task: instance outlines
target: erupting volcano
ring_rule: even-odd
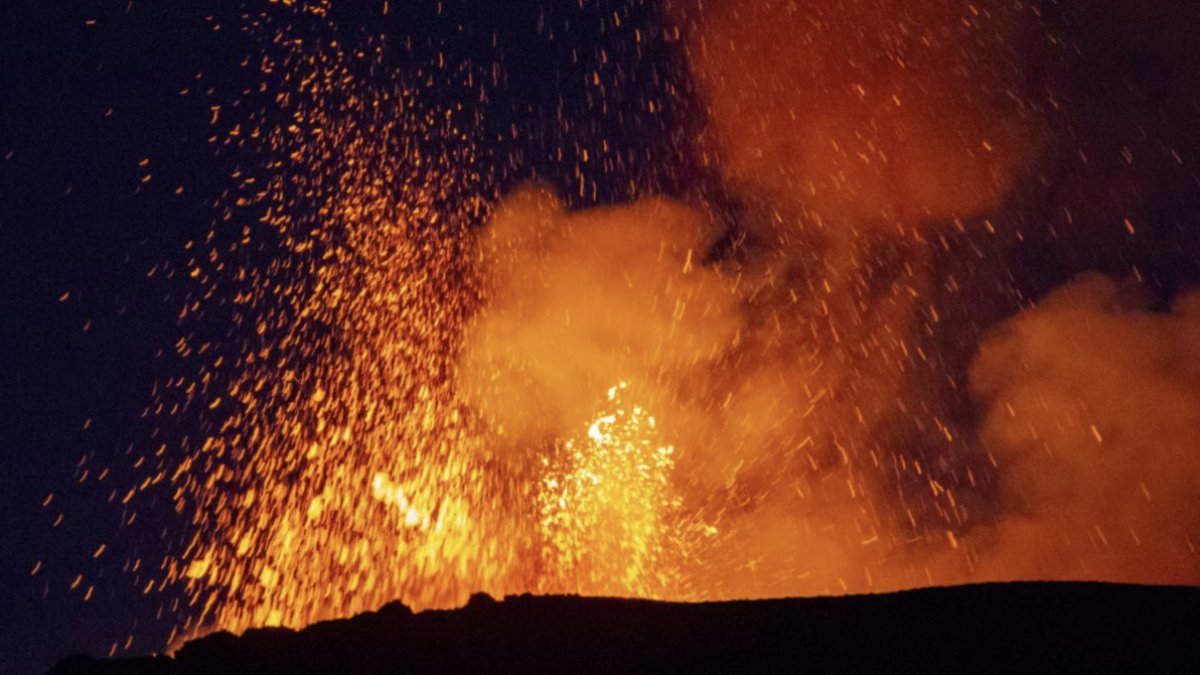
[[[153,609],[166,644],[147,644],[136,625],[109,652],[171,649],[212,632],[306,626],[375,610],[396,600],[417,611],[462,607],[472,595],[570,595],[692,602],[874,593],[998,580],[1200,585],[1200,307],[1197,228],[1199,132],[1193,125],[1200,70],[1186,58],[1198,33],[1168,29],[1162,16],[1196,16],[1186,3],[964,2],[957,0],[581,0],[500,4],[250,0],[216,5],[187,29],[240,56],[197,60],[177,93],[205,130],[181,135],[209,159],[198,172],[205,224],[145,272],[174,320],[170,344],[161,344],[150,399],[119,453],[75,464],[75,482],[98,487],[119,524],[65,591],[82,595],[128,581]],[[138,162],[139,190],[153,190],[154,162]],[[435,625],[391,617],[417,632]]]

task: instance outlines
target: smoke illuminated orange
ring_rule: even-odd
[[[146,593],[181,587],[179,635],[266,625],[298,626],[373,609],[397,598],[416,609],[459,605],[473,593],[575,593],[693,600],[881,590],[943,582],[1000,578],[1020,565],[995,554],[1006,533],[978,510],[1006,462],[1029,461],[1007,424],[1084,426],[1072,398],[1050,422],[1042,393],[995,364],[1018,348],[1037,355],[1039,346],[993,341],[975,387],[988,395],[986,447],[948,420],[926,388],[957,386],[927,350],[943,318],[933,299],[957,291],[957,280],[936,277],[931,262],[968,217],[986,212],[1017,182],[1035,143],[1021,140],[1032,125],[1004,70],[986,96],[942,105],[961,79],[931,75],[939,59],[983,69],[1024,15],[961,19],[958,8],[937,6],[912,18],[933,27],[892,40],[888,17],[874,17],[875,33],[852,41],[857,13],[825,26],[791,10],[778,31],[814,35],[806,50],[899,49],[863,85],[848,85],[861,66],[828,74],[763,41],[731,61],[721,50],[776,19],[770,2],[739,19],[735,0],[701,18],[677,11],[696,45],[715,35],[693,65],[707,97],[724,181],[747,203],[737,227],[727,227],[704,200],[649,198],[631,204],[574,212],[541,186],[520,188],[501,200],[489,183],[490,160],[477,151],[482,122],[435,90],[451,83],[485,100],[479,69],[439,65],[404,73],[387,71],[387,40],[368,36],[356,44],[297,38],[287,17],[327,21],[327,2],[278,2],[245,28],[269,45],[256,61],[265,110],[212,106],[213,146],[255,149],[262,165],[235,170],[206,240],[191,242],[176,352],[190,370],[158,387],[152,414],[200,418],[198,432],[136,467],[154,471],[123,498],[165,487],[187,535],[157,570],[131,566]],[[780,62],[796,67],[786,91],[743,86]],[[956,119],[958,137],[935,148],[920,145],[947,113]],[[1194,573],[1194,554],[1174,541],[1162,547],[1186,557],[1180,579]],[[1016,324],[1058,327],[1051,317]],[[993,98],[1018,102],[995,114]],[[1002,395],[1020,400],[999,415]],[[961,172],[976,190],[956,189]]]

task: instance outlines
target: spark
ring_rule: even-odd
[[[586,594],[655,597],[664,593],[672,582],[672,564],[682,552],[674,548],[683,538],[678,518],[683,501],[670,482],[675,468],[675,447],[659,442],[656,418],[646,410],[628,400],[628,384],[623,381],[608,390],[601,410],[580,436],[565,441],[553,457],[544,457],[539,499],[540,527],[544,538],[543,559],[557,573],[547,579],[548,590],[577,592]]]

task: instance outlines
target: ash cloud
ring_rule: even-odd
[[[600,391],[628,379],[679,451],[675,482],[687,511],[720,533],[681,563],[685,597],[748,597],[865,591],[976,580],[1048,578],[1197,583],[1197,506],[1197,294],[1182,295],[1170,313],[1151,313],[1147,303],[1100,276],[1076,280],[975,345],[982,326],[1011,310],[1016,283],[999,262],[1014,243],[1057,226],[1028,226],[1011,203],[1077,184],[1102,193],[1106,176],[1067,172],[1048,189],[1045,171],[1063,167],[1063,137],[1101,139],[1107,126],[1052,120],[1047,82],[1070,91],[1060,61],[1046,66],[1047,18],[1032,5],[992,2],[857,0],[846,3],[670,0],[664,4],[692,69],[707,120],[695,149],[735,208],[729,217],[706,194],[571,212],[545,187],[526,187],[507,197],[483,232],[478,249],[489,301],[468,333],[459,387],[502,437],[512,471],[526,472],[540,449],[579,430]],[[979,261],[943,266],[955,250]],[[981,421],[954,409],[975,405]]]
[[[624,206],[569,212],[550,191],[532,185],[508,196],[482,234],[478,246],[488,305],[468,331],[459,370],[459,390],[488,423],[505,452],[500,463],[526,483],[554,441],[574,437],[590,422],[598,397],[618,382],[628,382],[632,400],[656,417],[663,440],[679,449],[674,480],[686,521],[714,533],[670,570],[682,580],[665,593],[671,597],[732,597],[837,592],[914,584],[913,567],[885,565],[924,534],[911,513],[899,516],[885,476],[900,459],[876,439],[875,424],[891,414],[905,365],[889,360],[907,332],[909,302],[896,300],[909,286],[898,282],[862,308],[833,307],[818,277],[796,279],[789,259],[799,248],[759,252],[750,259],[726,260],[711,254],[720,231],[704,211],[665,199],[648,199]],[[869,323],[855,324],[867,311],[874,314]],[[935,536],[944,545],[944,529]]]
[[[649,199],[630,205],[569,212],[550,189],[533,185],[508,196],[488,226],[479,245],[489,306],[470,332],[459,384],[475,407],[496,423],[504,435],[524,441],[565,436],[586,418],[599,395],[622,380],[647,391],[660,406],[677,399],[684,374],[713,364],[738,337],[739,321],[735,299],[726,282],[704,259],[718,233],[704,213],[669,199]]]
[[[686,37],[686,50],[708,110],[708,147],[729,182],[774,203],[803,204],[811,220],[821,223],[834,235],[870,227],[898,233],[937,218],[966,217],[987,211],[1006,195],[1017,177],[1037,157],[1042,124],[1029,100],[1022,71],[1023,49],[1041,25],[1033,10],[1010,3],[988,2],[972,4],[942,0],[853,0],[849,2],[717,0],[712,2],[669,1],[667,8]]]
[[[986,410],[979,442],[998,462],[1007,517],[994,532],[984,534],[986,575],[1050,579],[1082,578],[1145,583],[1200,584],[1200,371],[1200,291],[1178,296],[1168,312],[1151,312],[1146,297],[1135,285],[1122,285],[1103,275],[1085,275],[1054,291],[1035,308],[1008,321],[982,344],[971,371],[972,388]]]

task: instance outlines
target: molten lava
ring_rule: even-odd
[[[1077,478],[1102,437],[1081,403],[1097,394],[1072,384],[1047,402],[1045,382],[1028,383],[1004,360],[1012,354],[1041,355],[1054,340],[992,341],[976,387],[990,397],[986,444],[956,423],[939,387],[962,397],[968,386],[933,349],[945,343],[943,302],[961,289],[956,276],[935,270],[936,261],[968,227],[996,234],[991,219],[968,222],[1019,181],[1032,117],[1008,68],[986,80],[987,95],[943,105],[1003,55],[1028,18],[1019,6],[991,13],[937,3],[899,23],[855,1],[856,14],[821,23],[821,10],[767,2],[746,13],[732,0],[691,25],[702,92],[709,97],[716,145],[731,161],[719,180],[740,199],[733,226],[710,200],[656,197],[608,208],[574,211],[544,187],[519,188],[501,201],[478,147],[483,123],[439,88],[485,97],[500,68],[433,64],[410,72],[387,67],[387,41],[301,37],[293,21],[326,21],[326,2],[285,2],[247,20],[246,30],[269,45],[250,65],[262,80],[233,105],[213,107],[213,145],[253,154],[258,166],[235,169],[209,236],[189,244],[177,351],[185,372],[160,384],[148,417],[187,419],[188,436],[136,459],[146,478],[123,498],[164,493],[186,524],[163,563],[127,566],[145,592],[184,589],[165,609],[183,634],[266,625],[298,626],[368,610],[397,599],[415,608],[457,606],[474,593],[554,592],[696,600],[861,591],[1010,576],[1007,567],[981,563],[997,549],[995,494],[1042,494],[995,478],[1003,466],[1062,451]],[[1186,523],[1155,545],[1177,557],[1172,579],[1200,579]],[[1193,469],[1139,491],[1192,495]],[[776,47],[794,43],[846,67],[823,69]],[[1078,532],[1035,530],[1081,558]],[[1105,483],[1079,503],[1110,504],[1129,495]],[[956,131],[931,150],[920,145],[948,114]],[[1144,554],[1128,546],[1109,569],[1123,573]],[[1014,324],[1061,331],[1058,321],[1036,315]],[[1073,520],[1084,530],[1094,525],[1095,510],[1081,505]],[[980,185],[968,193],[953,185],[962,172]],[[767,86],[782,63],[791,69],[782,86]],[[754,42],[762,23],[784,37]]]
[[[638,597],[660,597],[679,594],[677,574],[686,533],[681,526],[682,500],[672,485],[675,448],[659,443],[656,419],[644,409],[628,400],[628,383],[622,382],[608,390],[605,404],[583,434],[563,442],[554,455],[542,457],[544,471],[538,495],[545,576],[540,583],[542,591]]]

